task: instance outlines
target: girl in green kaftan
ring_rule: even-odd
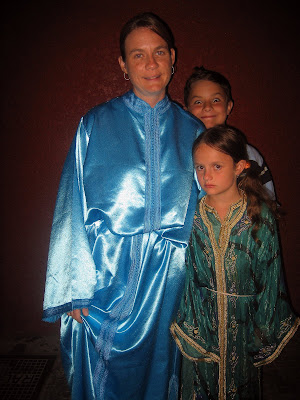
[[[199,183],[207,194],[200,201],[195,214],[193,228],[187,255],[187,274],[185,288],[177,318],[171,326],[171,332],[183,355],[181,396],[182,400],[199,399],[221,400],[260,399],[259,378],[259,367],[274,360],[297,329],[299,321],[290,308],[283,278],[276,224],[271,202],[267,197],[257,175],[248,160],[245,137],[238,131],[225,125],[219,125],[204,132],[196,141],[193,148],[194,163]]]

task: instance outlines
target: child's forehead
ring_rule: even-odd
[[[216,147],[207,144],[203,142],[201,142],[197,147],[194,152],[193,157],[195,162],[205,160],[222,161],[226,161],[232,159],[229,155],[225,153]]]
[[[216,147],[208,145],[205,143],[200,143],[198,147],[195,150],[193,156],[193,161],[195,166],[200,165],[207,166],[217,164],[231,166],[235,165],[234,164],[233,158],[229,155],[220,150]]]
[[[209,93],[212,94],[218,94],[222,95],[226,97],[226,95],[225,91],[222,86],[218,83],[212,81],[206,80],[199,80],[194,82],[193,82],[191,86],[191,93],[194,95],[200,95],[198,96],[204,95]]]

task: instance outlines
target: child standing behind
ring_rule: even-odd
[[[205,69],[203,66],[194,68],[193,72],[187,81],[184,90],[184,96],[185,108],[191,113],[203,122],[206,128],[210,128],[219,124],[225,124],[228,116],[231,112],[233,107],[233,100],[231,90],[231,86],[228,80],[223,75],[218,72]],[[275,201],[275,191],[270,172],[263,158],[257,150],[252,145],[247,145],[249,159],[253,161],[253,168],[255,167],[260,175],[260,179],[268,191],[271,198]]]
[[[184,293],[176,321],[171,325],[171,332],[183,355],[182,376],[182,400],[203,399],[217,400],[230,399],[251,399],[256,400],[260,398],[259,377],[259,367],[273,361],[298,328],[299,321],[290,308],[282,274],[280,254],[274,211],[276,207],[266,193],[256,172],[248,158],[245,137],[236,129],[223,125],[218,125],[207,130],[196,139],[193,148],[193,159],[199,183],[206,193],[199,203],[195,215],[191,237],[187,253],[187,272]]]

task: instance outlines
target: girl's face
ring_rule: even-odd
[[[214,148],[209,146],[205,143],[201,143],[196,150],[194,154],[194,166],[196,170],[198,180],[200,185],[204,189],[208,196],[216,196],[225,200],[234,202],[239,195],[237,185],[237,176],[241,173],[245,166],[246,161],[242,160],[235,164],[231,156],[221,152]]]
[[[133,86],[134,93],[140,98],[148,103],[152,108],[156,103],[164,98],[167,85],[170,81],[172,69],[175,59],[175,53],[174,49],[169,50],[167,44],[163,38],[148,28],[137,28],[128,35],[125,41],[125,46],[126,62],[119,56],[119,63],[121,68],[129,77]]]
[[[231,111],[233,105],[233,101],[227,101],[227,97],[222,87],[217,83],[206,80],[199,80],[192,84],[188,102],[188,111],[202,121],[207,129],[219,124],[224,124]]]

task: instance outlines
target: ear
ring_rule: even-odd
[[[172,64],[173,67],[175,60],[175,51],[172,47],[170,50]]]
[[[236,164],[236,168],[235,172],[237,176],[241,174],[244,169],[246,165],[246,160],[241,160]]]
[[[227,105],[227,114],[228,116],[231,112],[233,107],[233,101],[230,100]]]
[[[118,60],[120,67],[123,72],[127,74],[127,71],[125,62],[123,60],[122,56],[119,56]]]

